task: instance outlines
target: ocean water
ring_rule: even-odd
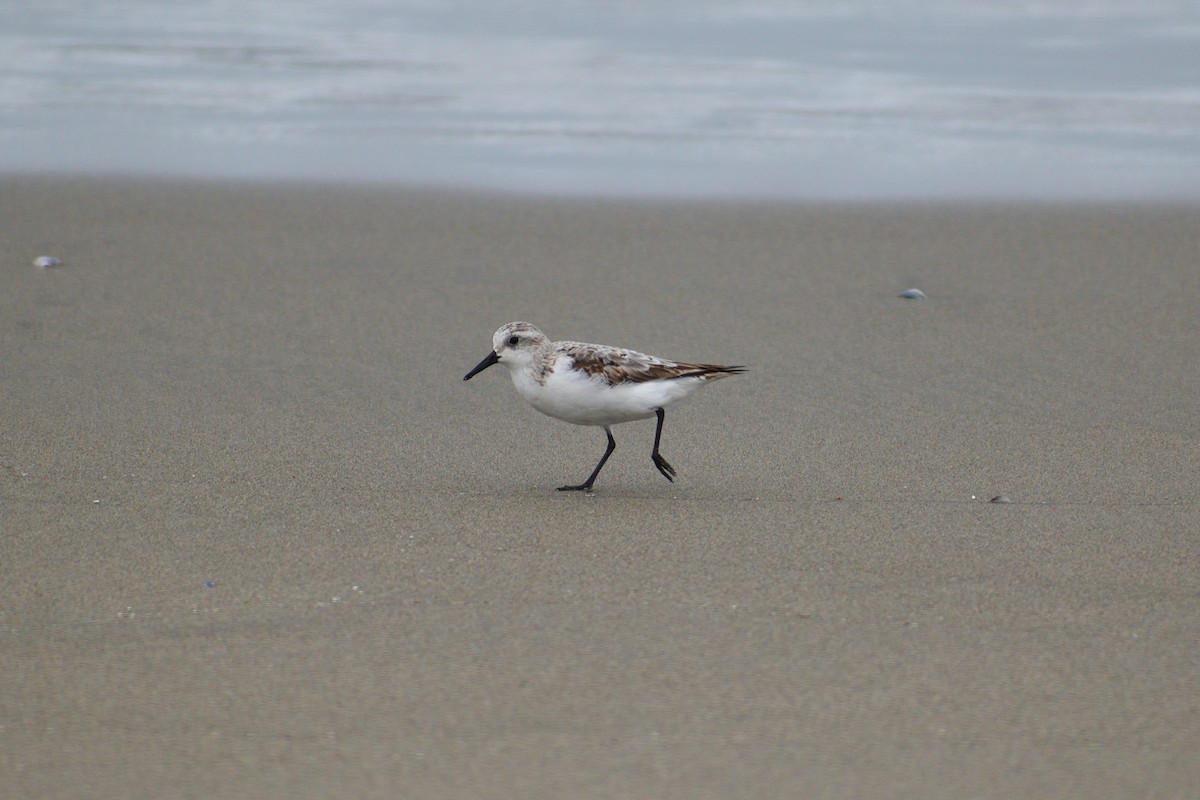
[[[57,172],[385,182],[570,194],[867,199],[875,198],[1200,199],[1200,4],[1193,0],[815,0],[811,2],[633,1],[436,2],[167,0],[7,0],[0,5],[0,173]]]

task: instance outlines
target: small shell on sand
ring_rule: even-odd
[[[992,498],[989,502],[999,504],[1012,502],[1011,498],[1007,494],[1002,494]]]
[[[61,265],[62,263],[61,259],[51,256],[39,256],[32,261],[36,267],[43,269],[53,268]]]
[[[927,296],[924,292],[917,288],[910,288],[901,292],[898,296],[907,299],[927,299]]]

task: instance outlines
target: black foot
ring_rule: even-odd
[[[673,482],[676,472],[675,468],[663,457],[657,453],[653,453],[652,458],[655,465],[662,474],[668,481]]]
[[[606,450],[602,457],[586,481],[579,485],[567,485],[558,487],[558,491],[582,491],[587,493],[591,493],[593,484],[604,465],[616,447],[614,439],[612,435],[611,430],[608,426],[604,426],[607,439],[607,445]]]

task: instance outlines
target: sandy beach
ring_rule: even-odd
[[[28,178],[0,182],[0,795],[12,798],[1194,798],[1200,789],[1200,261],[1200,207],[1164,206],[694,204],[550,199],[320,186]],[[678,359],[747,364],[751,371],[709,388],[668,412],[662,450],[680,472],[671,485],[649,463],[653,420],[616,427],[617,450],[590,496],[553,490],[584,478],[605,447],[602,430],[558,423],[525,406],[500,368],[463,382],[503,322],[530,320],[554,338],[606,342]],[[63,259],[53,270],[32,265],[41,254]],[[899,299],[912,286],[928,299]]]

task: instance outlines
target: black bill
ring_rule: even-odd
[[[468,380],[478,373],[499,362],[499,356],[493,351],[486,356],[483,360],[465,375],[463,379],[464,381]]]

